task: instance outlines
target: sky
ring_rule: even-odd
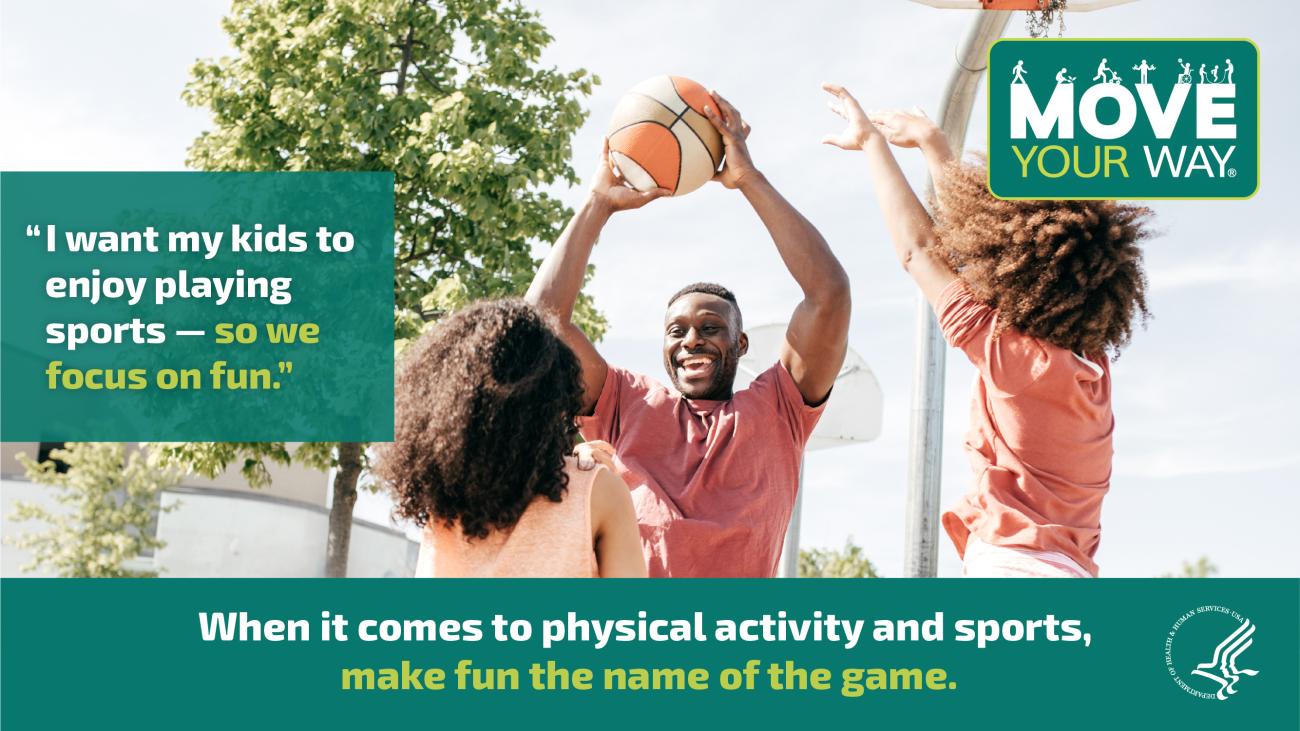
[[[1300,576],[1300,450],[1296,446],[1300,393],[1293,376],[1300,332],[1292,290],[1300,276],[1300,238],[1290,224],[1300,149],[1287,135],[1300,111],[1288,71],[1300,65],[1292,36],[1300,15],[1292,3],[1231,4],[1204,0],[1143,0],[1103,11],[1067,15],[1066,37],[1249,37],[1262,49],[1262,179],[1259,193],[1249,201],[1152,201],[1159,236],[1145,248],[1153,318],[1113,367],[1116,457],[1098,560],[1104,576],[1155,576],[1206,555],[1224,576]],[[566,70],[586,68],[602,80],[586,104],[591,116],[574,138],[575,168],[587,181],[609,116],[622,91],[653,75],[669,73],[691,77],[727,96],[754,127],[749,146],[759,168],[823,233],[852,279],[854,306],[849,345],[867,361],[884,390],[883,429],[875,442],[811,453],[806,459],[802,535],[804,547],[859,543],[885,576],[903,575],[903,524],[916,310],[914,287],[896,263],[860,157],[817,144],[822,135],[839,130],[818,83],[843,82],[870,110],[919,105],[933,115],[953,62],[953,50],[976,11],[943,11],[902,0],[859,2],[707,2],[604,3],[547,0],[531,3],[555,38],[542,62]],[[37,3],[2,0],[0,15],[0,170],[181,170],[189,142],[210,123],[206,111],[186,108],[179,95],[194,60],[231,52],[219,25],[226,3],[164,1]],[[662,304],[680,285],[701,279],[717,280],[736,291],[749,325],[786,321],[801,296],[761,224],[740,195],[712,184],[692,194],[615,216],[592,257],[598,273],[588,288],[611,325],[600,350],[613,363],[659,377]],[[962,447],[974,371],[958,353],[947,358],[942,505],[950,505],[974,484]],[[980,149],[986,132],[981,93],[967,134],[968,150]],[[941,535],[938,573],[958,576],[960,560]],[[901,151],[900,160],[914,186],[925,184],[920,156]],[[381,499],[367,496],[357,513],[383,522],[387,510]],[[582,186],[555,191],[573,206],[583,199]],[[1007,36],[1024,36],[1023,16],[1015,15]]]

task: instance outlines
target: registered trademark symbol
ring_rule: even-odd
[[[1237,175],[1237,170],[1234,168],[1232,168],[1227,171],[1227,176],[1230,178],[1235,178]]]

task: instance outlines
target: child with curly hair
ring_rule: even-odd
[[[1110,360],[1130,341],[1135,321],[1145,320],[1148,314],[1139,243],[1147,237],[1148,209],[1109,201],[998,200],[985,188],[985,165],[957,161],[940,129],[922,114],[897,111],[868,115],[842,86],[822,85],[835,98],[830,108],[849,123],[841,133],[823,138],[824,143],[865,153],[876,194],[899,259],[933,308],[947,342],[963,351],[978,370],[966,448],[976,476],[976,486],[941,518],[969,576],[1096,576],[1102,500],[1109,488],[1113,455]],[[888,145],[922,150],[936,188],[933,219],[910,189]]]
[[[646,569],[629,491],[602,452],[593,452],[600,464],[579,466],[572,452],[583,391],[578,358],[556,335],[553,323],[520,299],[479,302],[445,318],[406,352],[396,388],[395,441],[382,447],[375,473],[393,487],[397,500],[395,513],[424,527],[416,577],[645,577]]]

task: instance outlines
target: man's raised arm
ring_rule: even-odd
[[[848,276],[817,229],[788,202],[754,166],[746,145],[749,129],[733,106],[715,93],[713,99],[717,107],[706,107],[707,116],[722,135],[726,150],[726,165],[715,179],[728,188],[740,189],[768,230],[785,265],[805,295],[792,315],[779,358],[790,373],[806,403],[818,404],[826,399],[842,366],[846,351],[851,302]]]
[[[526,301],[558,319],[562,327],[561,336],[579,358],[582,368],[584,391],[582,414],[592,413],[606,378],[608,366],[581,329],[572,322],[573,311],[586,271],[591,252],[605,224],[614,212],[636,208],[670,192],[663,189],[642,193],[625,186],[614,173],[609,161],[607,141],[588,195],[540,266],[525,296]]]

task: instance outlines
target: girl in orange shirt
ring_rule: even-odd
[[[964,352],[979,371],[966,445],[977,483],[942,519],[969,576],[1096,576],[1099,568],[1093,559],[1099,545],[1101,502],[1109,487],[1113,458],[1110,361],[1130,340],[1134,323],[1148,317],[1139,243],[1147,236],[1148,209],[1109,201],[996,200],[987,190],[984,165],[957,161],[941,131],[922,114],[897,111],[867,115],[844,87],[826,83],[823,88],[835,97],[830,107],[848,122],[845,130],[822,141],[844,149],[864,151],[879,203],[900,260],[932,306],[948,343]],[[909,187],[889,149],[889,144],[923,151],[936,189],[933,220]]]

